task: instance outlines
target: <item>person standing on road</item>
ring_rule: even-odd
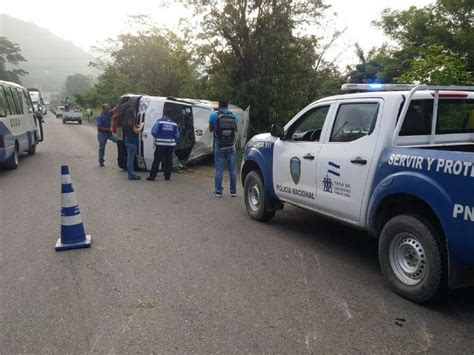
[[[161,162],[163,168],[165,181],[169,181],[171,177],[172,167],[172,156],[174,148],[180,136],[178,127],[176,122],[175,122],[170,118],[171,112],[165,107],[162,118],[156,121],[152,129],[151,133],[155,140],[155,147],[154,158],[148,181],[154,181],[158,171],[158,167]]]
[[[116,142],[116,136],[112,133],[111,126],[112,113],[110,109],[110,105],[105,102],[102,106],[102,111],[99,115],[97,119],[98,138],[99,144],[99,166],[103,167],[104,165],[105,145],[106,147],[107,140],[112,140],[110,141]]]
[[[220,98],[218,111],[211,113],[209,120],[209,128],[210,132],[214,133],[214,142],[213,147],[215,163],[215,189],[212,195],[219,198],[223,196],[223,189],[222,182],[225,162],[227,162],[230,178],[230,197],[236,197],[236,142],[235,135],[237,131],[237,116],[228,109],[228,101]]]
[[[124,128],[123,126],[124,140],[127,151],[127,171],[129,180],[139,180],[140,176],[135,173],[134,168],[134,161],[136,154],[139,141],[138,137],[138,133],[142,131],[144,127],[144,122],[137,126],[136,119],[136,113],[134,108],[131,106],[125,111]]]
[[[88,122],[90,122],[93,116],[93,113],[91,109],[89,108],[87,108],[86,112],[88,120]]]

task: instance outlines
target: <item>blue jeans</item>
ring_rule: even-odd
[[[137,177],[137,175],[134,170],[134,160],[137,150],[137,145],[133,143],[132,144],[128,143],[125,143],[127,150],[127,169],[128,177],[129,179],[133,179]]]
[[[221,150],[216,144],[214,147],[215,169],[215,193],[222,194],[223,190],[222,183],[225,163],[226,161],[229,169],[230,181],[230,193],[236,193],[236,150],[234,146],[234,148]]]
[[[115,134],[112,133],[98,132],[99,150],[99,163],[104,163],[105,147],[108,139],[115,143],[117,140]]]

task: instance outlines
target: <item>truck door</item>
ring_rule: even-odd
[[[273,171],[274,189],[278,197],[282,200],[306,207],[312,207],[317,196],[315,187],[316,185],[316,166],[317,158],[321,148],[320,137],[324,126],[325,120],[330,110],[330,104],[314,106],[303,113],[286,128],[285,140],[279,139],[275,142],[273,160]]]
[[[379,99],[359,100],[346,100],[338,102],[335,117],[331,124],[330,133],[326,142],[322,145],[318,160],[317,180],[318,209],[328,213],[336,215],[353,222],[359,222],[361,208],[364,196],[370,188],[368,179],[377,142],[377,132],[375,128],[382,112],[383,100]]]

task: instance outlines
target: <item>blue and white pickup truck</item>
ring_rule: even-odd
[[[366,230],[379,239],[379,256],[382,272],[395,292],[415,302],[425,302],[443,294],[446,289],[474,285],[474,87],[458,87],[352,84],[345,84],[342,90],[351,93],[324,98],[309,105],[288,122],[284,128],[274,125],[270,133],[254,136],[247,144],[241,169],[247,211],[251,218],[261,221],[268,220],[287,203],[317,212],[355,227]]]

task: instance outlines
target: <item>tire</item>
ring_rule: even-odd
[[[63,119],[62,121],[64,125],[66,122],[67,121]]]
[[[19,148],[17,143],[15,143],[15,148],[13,153],[8,159],[6,162],[6,166],[10,169],[13,170],[17,168],[18,168],[19,162]]]
[[[37,144],[36,142],[28,151],[27,149],[27,153],[30,155],[34,155],[36,154],[36,150]]]
[[[398,294],[414,302],[421,303],[436,299],[443,295],[447,287],[447,256],[446,245],[440,232],[421,217],[410,215],[400,215],[393,218],[386,223],[382,230],[379,242],[379,259],[382,272],[393,290]]]
[[[78,122],[81,126],[82,124],[82,120],[79,120]]]
[[[252,171],[248,173],[245,179],[244,186],[244,199],[247,211],[250,217],[255,220],[260,221],[267,221],[274,217],[276,210],[266,210],[266,206],[268,202],[264,185],[260,176],[256,171]]]

